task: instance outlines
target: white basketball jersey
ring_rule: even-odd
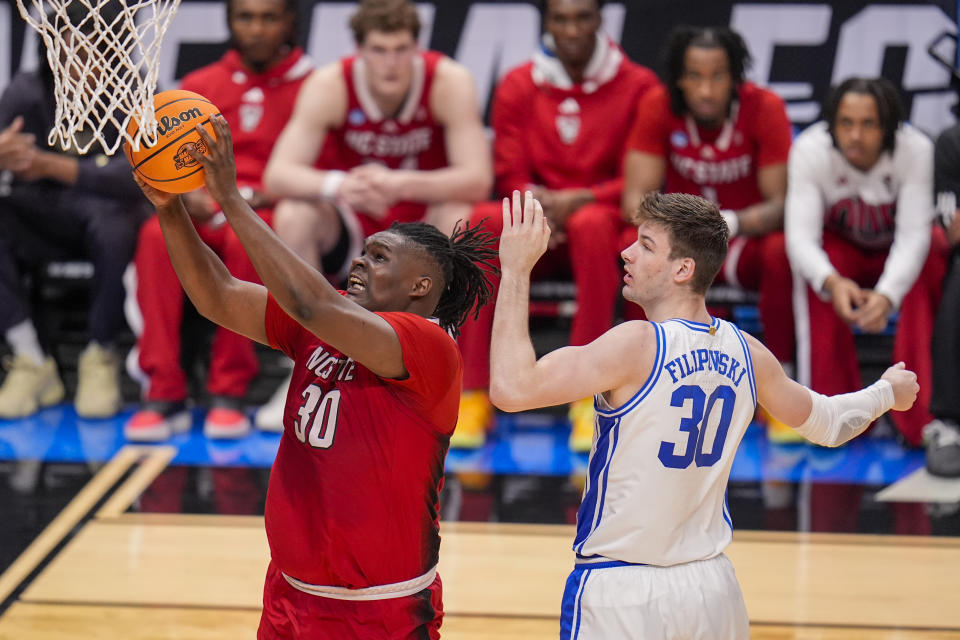
[[[715,318],[710,325],[677,319],[653,324],[657,337],[656,359],[650,377],[634,397],[620,407],[610,407],[600,395],[595,398],[596,416],[594,438],[574,545],[579,564],[590,559],[668,566],[716,557],[732,539],[732,524],[726,503],[726,487],[735,452],[756,408],[756,384],[746,339],[735,325]]]

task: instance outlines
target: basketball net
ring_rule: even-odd
[[[181,0],[17,0],[19,11],[26,22],[40,34],[46,46],[47,60],[53,73],[56,109],[54,126],[48,137],[48,144],[68,150],[73,147],[82,155],[97,141],[107,155],[113,155],[126,139],[137,150],[142,143],[153,146],[157,141],[157,124],[154,113],[153,96],[157,86],[160,43]],[[138,125],[128,134],[127,127],[132,118]],[[81,19],[77,18],[77,5],[84,8]]]

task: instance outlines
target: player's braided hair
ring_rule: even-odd
[[[752,63],[751,55],[742,37],[736,32],[724,26],[699,27],[701,26],[679,25],[668,34],[663,51],[663,80],[670,94],[672,111],[678,115],[683,115],[687,110],[687,105],[678,84],[684,73],[684,61],[688,47],[721,48],[726,52],[731,76],[735,87],[739,87],[745,80],[745,75]]]
[[[483,230],[482,225],[456,225],[452,235],[448,237],[433,226],[422,222],[399,223],[395,222],[390,230],[419,245],[437,262],[442,274],[442,293],[434,313],[438,319],[441,327],[455,336],[472,311],[475,319],[481,307],[491,301],[493,294],[492,276],[499,273],[495,260],[497,253],[495,236]]]

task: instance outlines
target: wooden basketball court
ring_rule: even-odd
[[[268,552],[262,517],[146,514],[128,513],[129,506],[171,460],[175,452],[171,447],[126,447],[101,471],[0,578],[0,601],[17,595],[0,620],[0,639],[71,640],[78,638],[175,639],[217,640],[255,637]],[[737,569],[751,617],[753,638],[765,639],[960,639],[960,538],[941,538],[784,533],[739,531],[728,552]],[[445,607],[444,638],[470,640],[516,638],[535,640],[557,637],[559,604],[564,581],[572,565],[570,526],[444,523],[440,570],[443,578]]]

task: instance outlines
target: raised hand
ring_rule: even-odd
[[[919,387],[916,374],[912,371],[906,369],[904,362],[898,362],[887,369],[880,379],[887,380],[893,388],[894,396],[894,404],[892,408],[899,411],[905,411],[912,407],[917,397],[919,391]]]
[[[133,176],[134,180],[144,194],[157,210],[163,209],[172,205],[178,197],[178,194],[173,194],[159,190],[145,182],[135,170]]]
[[[528,274],[548,247],[551,232],[541,205],[533,196],[531,191],[526,192],[521,207],[521,196],[519,191],[514,191],[512,200],[503,198],[503,231],[501,235],[499,251],[502,269],[504,273],[511,271]]]
[[[210,117],[210,124],[214,132],[216,139],[201,125],[197,125],[196,129],[206,149],[206,153],[200,153],[196,147],[188,147],[188,153],[204,167],[207,192],[222,205],[227,199],[236,197],[243,200],[239,193],[236,181],[236,168],[232,150],[232,135],[228,124],[222,115],[218,114]]]

